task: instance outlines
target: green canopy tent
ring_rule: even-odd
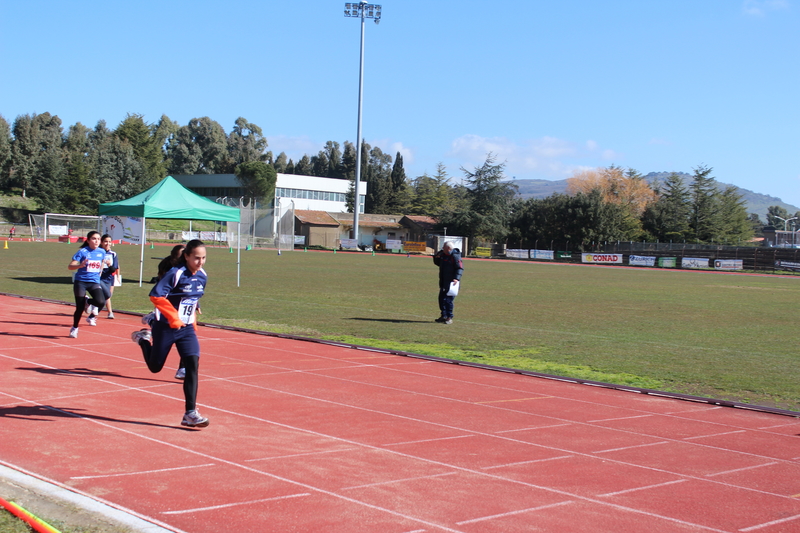
[[[241,251],[238,243],[240,232],[240,214],[239,209],[218,204],[191,191],[180,184],[170,175],[157,184],[141,193],[125,200],[100,204],[99,209],[99,216],[114,216],[137,217],[142,219],[143,234],[141,239],[140,272],[139,285],[142,286],[144,248],[146,237],[145,226],[147,218],[167,219],[202,220],[237,222],[237,287],[239,283]]]

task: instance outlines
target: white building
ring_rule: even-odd
[[[332,212],[347,212],[346,197],[350,184],[349,180],[310,176],[278,173],[274,198],[272,204],[282,212],[293,202],[295,209]],[[223,198],[244,198],[245,193],[234,174],[201,174],[199,175],[179,175],[173,176],[180,184],[202,196],[215,200]],[[359,194],[360,213],[364,213],[364,203],[367,190],[367,183],[361,180]]]

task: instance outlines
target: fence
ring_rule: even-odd
[[[616,254],[622,257],[621,264],[630,265],[630,256],[639,256],[639,259],[654,258],[649,261],[659,265],[672,264],[672,258],[676,267],[680,267],[684,258],[708,259],[709,268],[713,268],[716,261],[740,261],[744,270],[768,272],[800,272],[800,249],[796,248],[753,247],[701,244],[666,243],[616,242],[590,246],[585,252],[597,254]],[[541,243],[537,241],[539,248],[521,249],[509,249],[504,255],[493,249],[492,256],[513,259],[541,259],[559,262],[582,263],[582,252],[570,252],[569,243],[552,241]]]
[[[254,198],[217,198],[217,203],[240,209],[241,237],[240,246],[254,248],[273,248],[283,250],[294,250],[294,201],[282,207],[265,207]],[[235,232],[235,226],[232,222],[228,224],[229,235],[233,236],[231,245],[236,245]]]

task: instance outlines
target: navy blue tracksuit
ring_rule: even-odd
[[[439,267],[439,295],[438,300],[442,318],[449,319],[453,319],[454,296],[447,296],[452,280],[460,280],[463,273],[463,264],[460,249],[454,248],[449,255],[441,251],[437,252],[433,257],[434,264]]]

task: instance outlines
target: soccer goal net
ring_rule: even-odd
[[[32,238],[37,241],[44,241],[50,238],[56,238],[64,236],[84,236],[91,230],[101,231],[101,217],[97,216],[92,216],[46,213],[44,214],[29,214],[29,221]]]

